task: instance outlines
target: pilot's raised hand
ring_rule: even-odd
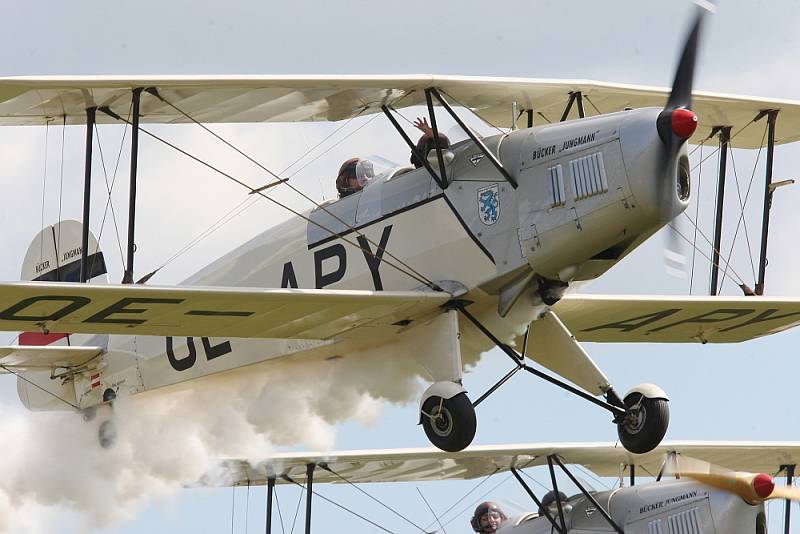
[[[429,125],[426,118],[418,118],[413,123],[416,128],[423,132],[424,136],[433,137],[433,130]]]

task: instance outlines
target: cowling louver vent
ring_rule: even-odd
[[[550,179],[551,191],[552,195],[551,200],[551,206],[554,207],[563,206],[566,201],[566,195],[564,186],[562,166],[561,165],[557,165],[548,169]]]
[[[580,200],[603,193],[608,192],[608,184],[603,162],[602,152],[598,152],[584,157],[578,158],[569,162],[571,172],[573,181],[575,199]]]
[[[700,522],[698,516],[698,508],[692,508],[687,510],[668,516],[669,534],[700,534]]]

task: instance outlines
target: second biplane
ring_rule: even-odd
[[[306,365],[359,353],[413,353],[432,381],[420,400],[420,421],[433,445],[456,452],[470,444],[476,432],[475,406],[518,371],[533,373],[610,411],[626,450],[648,452],[664,438],[669,418],[667,394],[654,384],[642,384],[620,395],[578,342],[737,342],[783,330],[800,323],[800,300],[784,298],[586,296],[566,293],[571,285],[603,274],[686,208],[692,191],[686,145],[762,119],[769,129],[769,147],[800,139],[800,103],[691,91],[702,16],[702,8],[684,46],[672,90],[582,81],[424,76],[311,76],[0,78],[0,124],[36,125],[57,116],[67,124],[87,124],[84,223],[65,221],[44,229],[31,244],[23,265],[23,282],[0,283],[0,329],[21,332],[20,346],[2,347],[2,369],[17,374],[20,398],[29,409],[92,409],[116,398],[280,358],[302,359]],[[394,169],[376,177],[362,191],[300,213],[215,261],[175,288],[133,283],[135,193],[139,134],[147,123],[337,120],[383,111],[414,152],[416,148],[394,116],[398,108],[426,104],[436,146],[430,154],[415,154],[423,167]],[[98,122],[132,124],[131,194],[127,262],[123,285],[107,285],[103,252],[88,229],[93,127]],[[471,401],[462,381],[461,347],[466,339],[485,350],[496,344],[515,365],[488,393]],[[447,149],[438,143],[436,108],[451,115],[470,138]],[[480,139],[460,118],[452,102],[511,130]],[[566,103],[563,120],[575,106],[579,119],[535,126],[534,117],[549,117]],[[270,199],[270,187],[293,187],[280,176],[266,187],[252,187],[227,175],[252,193]],[[734,141],[739,148],[760,146],[761,136],[743,128]],[[582,100],[589,97],[608,113],[586,118]],[[560,379],[528,364],[527,357],[559,375]],[[110,425],[102,425],[101,442],[109,443]],[[527,128],[516,128],[517,119],[527,120]]]

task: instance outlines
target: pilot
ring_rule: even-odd
[[[541,502],[542,505],[539,509],[539,515],[541,516],[545,515],[544,510],[545,508],[550,515],[554,519],[558,517],[558,505],[555,492],[552,490],[546,493]],[[567,495],[559,491],[558,496],[561,503],[563,513],[566,514],[572,510],[572,505],[567,502]]]
[[[372,163],[369,160],[355,157],[347,160],[340,167],[336,180],[336,186],[339,198],[343,198],[357,192],[362,190],[371,181],[374,176],[374,171]]]
[[[429,125],[426,118],[418,118],[413,123],[416,128],[423,132],[423,134],[418,141],[416,148],[417,152],[425,159],[429,152],[435,148],[433,130]],[[450,148],[450,140],[443,134],[439,133],[438,137],[440,148],[444,150]],[[422,167],[424,164],[413,151],[409,161],[417,168]]]
[[[471,519],[471,526],[476,533],[487,534],[494,534],[501,525],[507,518],[498,505],[492,501],[487,501],[480,504],[475,510],[474,515]]]

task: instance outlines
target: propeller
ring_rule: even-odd
[[[800,487],[790,486],[776,486],[774,478],[767,473],[753,473],[728,470],[697,460],[680,456],[675,458],[674,475],[689,478],[718,489],[730,492],[753,504],[774,499],[787,499],[800,501]]]
[[[698,2],[697,15],[686,40],[682,51],[669,98],[665,107],[657,119],[657,128],[661,138],[673,154],[695,132],[697,125],[697,115],[691,110],[692,102],[692,91],[697,53],[701,30],[707,13],[713,10],[713,5],[708,2]]]
[[[697,1],[697,12],[683,47],[676,71],[668,101],[656,120],[656,127],[660,138],[665,146],[662,165],[665,170],[660,193],[663,199],[664,213],[665,220],[673,218],[672,225],[664,230],[663,258],[665,271],[671,275],[683,279],[687,278],[688,252],[686,243],[678,232],[675,208],[673,202],[676,192],[679,199],[684,202],[689,198],[690,174],[688,158],[678,156],[684,144],[694,133],[698,124],[697,116],[692,109],[692,91],[698,50],[703,24],[708,13],[714,10],[714,6],[707,1]]]

